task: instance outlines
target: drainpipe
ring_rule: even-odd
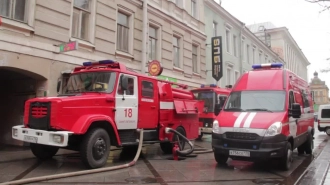
[[[243,57],[242,57],[244,50],[242,47],[243,47],[242,44],[242,40],[243,36],[242,31],[244,29],[245,25],[245,23],[243,23],[241,28],[240,30],[240,34],[239,49],[239,54],[240,52],[239,57],[239,69],[241,76],[243,72]]]
[[[147,58],[147,40],[148,22],[147,12],[148,6],[148,0],[143,0],[143,28],[142,32],[143,36],[142,41],[142,52],[141,69],[141,73],[143,74],[145,73]]]

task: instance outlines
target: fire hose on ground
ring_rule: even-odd
[[[128,163],[121,165],[115,166],[96,169],[79,171],[75,172],[64,173],[60,174],[43,176],[24,179],[0,183],[0,185],[10,185],[25,184],[44,181],[52,180],[56,179],[65,178],[76,176],[85,175],[104,172],[117,170],[127,168],[135,165],[140,155],[142,149],[143,139],[143,129],[139,129],[140,135],[139,143],[137,152],[133,160],[129,163]],[[206,153],[210,153],[214,151],[211,149],[199,148],[195,148],[192,142],[189,140],[183,135],[177,131],[173,129],[169,128],[165,128],[167,133],[171,132],[176,134],[187,142],[190,147],[190,149],[179,151],[181,150],[176,150],[176,153],[181,156],[185,157],[189,157],[189,155],[199,154]],[[196,157],[197,155],[193,156],[191,157]]]
[[[102,168],[89,170],[86,170],[75,172],[64,173],[60,174],[43,176],[24,179],[13,181],[1,183],[0,185],[9,185],[26,184],[36,182],[51,180],[55,179],[71,177],[76,176],[91,174],[96,173],[111,171],[121,169],[127,168],[135,165],[140,155],[142,147],[143,142],[143,129],[137,131],[141,132],[140,133],[140,138],[137,152],[133,160],[129,163],[121,165],[109,167]]]
[[[181,151],[177,149],[176,148],[176,153],[180,156],[185,157],[189,157],[189,155],[195,155],[192,157],[194,157],[198,156],[193,154],[195,154],[212,153],[213,151],[212,149],[200,148],[195,148],[191,141],[189,140],[183,135],[179,132],[171,128],[168,128],[168,126],[165,130],[166,133],[170,133],[171,132],[176,134],[180,137],[187,142],[190,147],[190,149],[185,150]]]

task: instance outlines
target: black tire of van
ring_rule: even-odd
[[[325,133],[329,136],[330,136],[330,127],[326,127],[325,129]]]
[[[280,167],[284,170],[286,171],[290,169],[292,162],[293,158],[292,155],[293,151],[292,153],[292,147],[290,142],[287,142],[285,150],[285,155],[281,158],[280,159]]]
[[[313,136],[311,135],[309,135],[307,141],[303,144],[305,153],[308,154],[312,154],[313,146]]]
[[[216,161],[219,165],[225,165],[226,164],[229,157],[225,155],[216,153],[214,151],[214,157]]]

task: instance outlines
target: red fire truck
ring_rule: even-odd
[[[200,123],[199,127],[199,135],[198,139],[202,139],[204,133],[205,134],[212,134],[212,125],[215,118],[219,112],[218,113],[214,112],[215,106],[217,105],[221,106],[218,108],[221,108],[225,102],[231,90],[231,85],[226,86],[226,88],[221,88],[214,84],[209,84],[211,85],[201,85],[201,87],[193,90],[192,91],[196,99],[204,101],[204,107],[203,111],[199,113],[199,119]]]
[[[29,142],[33,154],[40,159],[48,159],[54,156],[60,148],[75,150],[81,153],[82,162],[89,168],[98,168],[105,165],[110,151],[110,146],[125,147],[139,144],[137,131],[143,128],[143,143],[159,143],[164,153],[172,153],[173,141],[181,134],[190,140],[198,138],[198,113],[203,110],[204,102],[196,100],[191,92],[186,90],[187,85],[174,84],[180,88],[171,88],[174,83],[158,80],[154,77],[138,74],[121,63],[110,60],[104,60],[96,62],[84,62],[83,65],[74,69],[62,94],[57,97],[34,98],[27,101],[25,105],[24,120],[24,125],[14,126],[12,135],[13,139]],[[157,71],[158,64],[150,68]],[[180,134],[168,133],[171,129]],[[179,143],[182,149],[185,143]]]

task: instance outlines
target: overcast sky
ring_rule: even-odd
[[[318,71],[322,68],[330,67],[330,61],[325,60],[330,57],[330,10],[319,13],[322,8],[317,4],[308,3],[303,0],[222,0],[222,6],[235,17],[247,25],[264,22],[272,22],[277,27],[286,26],[291,34],[300,47],[311,64],[308,68],[308,76],[309,82],[313,75],[314,71]],[[328,73],[319,73],[319,77],[323,80],[325,80],[330,89],[330,72]]]

